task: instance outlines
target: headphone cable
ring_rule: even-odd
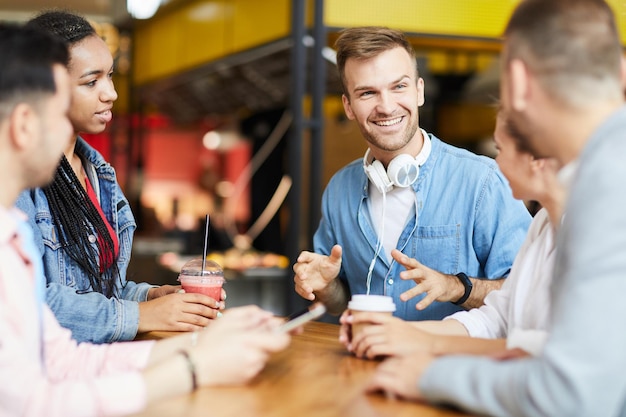
[[[371,279],[373,271],[376,261],[383,246],[383,242],[385,227],[385,221],[386,197],[386,193],[384,190],[382,194],[383,198],[383,203],[381,223],[381,231],[377,239],[376,247],[374,257],[371,262],[368,271],[366,283],[366,294],[369,295],[370,293]]]

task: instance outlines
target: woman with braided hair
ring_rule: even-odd
[[[61,324],[72,331],[72,336],[79,342],[86,341],[101,343],[134,339],[137,333],[157,330],[190,331],[207,326],[211,320],[219,315],[224,303],[204,295],[178,292],[180,287],[168,285],[159,287],[125,280],[130,257],[133,235],[136,225],[130,206],[116,180],[115,171],[96,150],[89,146],[78,134],[83,133],[101,133],[112,118],[111,108],[118,97],[112,82],[113,59],[106,45],[86,19],[70,12],[53,10],[44,12],[27,23],[63,38],[70,51],[69,71],[72,97],[69,116],[75,133],[57,169],[53,182],[49,186],[29,190],[21,194],[16,205],[28,215],[43,259],[47,283],[46,300]]]

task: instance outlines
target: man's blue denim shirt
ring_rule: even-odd
[[[412,215],[401,234],[397,248],[410,257],[437,271],[448,274],[463,272],[469,276],[493,279],[507,276],[528,229],[531,217],[523,202],[514,199],[507,181],[501,173],[494,160],[444,143],[430,134],[433,149],[427,161],[420,169],[419,178],[412,186],[417,195],[418,221]],[[351,294],[366,294],[366,276],[376,248],[377,233],[370,218],[368,207],[368,181],[360,159],[344,167],[333,176],[324,193],[322,204],[322,218],[314,237],[314,252],[328,255],[333,245],[338,244],[344,248],[340,278],[347,283]],[[395,300],[397,311],[393,314],[407,320],[437,320],[462,309],[451,302],[435,302],[423,311],[416,310],[415,305],[424,295],[417,296],[404,303],[398,296],[416,284],[411,280],[405,281],[399,278],[399,273],[405,268],[395,262],[389,262],[381,252],[373,272],[370,293],[390,295]]]

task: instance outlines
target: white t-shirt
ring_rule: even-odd
[[[390,253],[397,245],[401,233],[410,217],[415,215],[415,193],[411,187],[395,187],[383,197],[383,195],[374,185],[370,183],[370,207],[369,205],[371,219],[380,240],[382,234],[383,252],[390,263],[392,259]],[[383,228],[383,210],[384,212],[384,231]]]
[[[412,187],[395,187],[384,195],[376,188],[373,184],[369,183],[369,213],[377,234],[380,240],[382,234],[382,242],[387,261],[391,262],[391,251],[397,247],[397,243],[404,228],[409,219],[416,215],[416,195]],[[427,132],[421,129],[422,136],[424,140],[422,148],[416,158],[418,162],[418,166],[422,166],[427,160],[430,155],[432,147],[430,138]],[[384,225],[382,221],[384,217]]]

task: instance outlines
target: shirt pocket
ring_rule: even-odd
[[[420,226],[417,230],[417,239],[414,239],[411,247],[412,253],[407,255],[416,259],[430,268],[446,274],[453,274],[458,272],[459,265],[461,241],[460,236],[461,224],[453,224],[451,225],[429,226]]]
[[[62,247],[57,234],[56,227],[52,224],[52,220],[50,216],[37,216],[36,223],[40,231],[41,231],[42,239],[46,247],[53,250],[57,250]]]

